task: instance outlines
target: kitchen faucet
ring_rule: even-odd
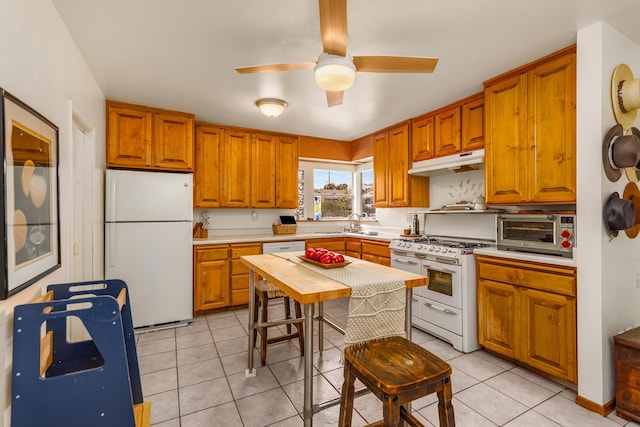
[[[359,232],[361,231],[360,224],[360,218],[361,218],[359,214],[355,212],[351,214],[346,218],[350,220],[348,232]]]

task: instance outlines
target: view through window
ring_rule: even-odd
[[[329,218],[345,218],[353,212],[353,185],[354,177],[352,172],[314,169],[314,219]]]
[[[304,218],[309,220],[334,219],[343,219],[356,212],[363,218],[375,218],[375,209],[373,203],[373,175],[372,164],[343,166],[308,162],[301,162],[298,174],[298,207],[295,212],[296,218]]]

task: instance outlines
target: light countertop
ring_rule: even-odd
[[[473,250],[474,254],[498,257],[510,259],[543,263],[561,266],[574,267],[578,267],[575,258],[568,258],[557,256],[544,255],[531,253],[501,250],[494,247],[487,247],[485,248],[478,248]]]
[[[337,237],[352,237],[370,240],[375,240],[389,242],[395,238],[399,238],[400,234],[386,233],[380,233],[373,235],[359,233],[339,232],[299,232],[295,234],[280,235],[268,234],[247,234],[225,235],[211,235],[207,238],[193,238],[193,245],[238,243],[261,242],[293,241]]]

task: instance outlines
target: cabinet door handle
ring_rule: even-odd
[[[437,306],[431,303],[424,303],[424,305],[435,310],[443,312],[447,314],[455,315],[456,314],[455,312],[445,308]]]

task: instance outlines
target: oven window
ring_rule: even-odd
[[[450,273],[446,273],[436,270],[428,269],[429,282],[428,289],[435,292],[445,295],[452,296],[453,287],[452,283],[453,275]]]
[[[535,242],[541,242],[554,243],[554,222],[535,222],[513,221],[503,221],[503,240],[511,240]]]

